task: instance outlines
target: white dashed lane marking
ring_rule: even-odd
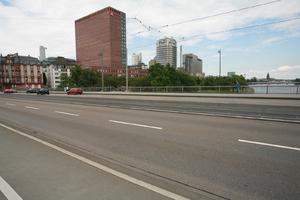
[[[149,128],[161,130],[164,128],[160,127],[146,125],[134,123],[125,122],[123,121],[109,120],[109,122],[121,124],[126,125],[136,126],[138,127]]]
[[[287,146],[274,144],[259,142],[255,141],[245,140],[239,139],[238,141],[240,142],[259,145],[266,146],[268,146],[278,148],[287,149],[291,150],[300,151],[300,148]]]
[[[0,190],[8,200],[22,200],[22,199],[9,184],[0,176]]]
[[[76,117],[81,116],[79,114],[71,113],[59,111],[55,111],[55,113],[66,115],[73,116],[78,116]]]
[[[25,106],[25,108],[30,109],[36,110],[40,110],[40,108],[28,106]]]

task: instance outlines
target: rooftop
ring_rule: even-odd
[[[18,53],[14,54],[9,54],[6,56],[1,56],[1,63],[6,63],[4,62],[8,59],[11,59],[12,60],[14,64],[29,64],[31,65],[40,64],[40,60],[39,62],[38,58],[32,57],[30,55],[26,56],[22,56],[18,55]]]
[[[123,13],[123,12],[109,6],[107,7],[102,9],[88,15],[83,17],[76,20],[75,19],[75,23],[76,23],[85,19],[87,19],[91,17],[104,12],[108,10],[111,10],[115,12],[122,13]]]

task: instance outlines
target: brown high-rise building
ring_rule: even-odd
[[[111,7],[105,8],[75,21],[76,50],[77,63],[84,67],[100,70],[102,66],[106,68],[117,68],[126,67],[127,61],[126,38],[126,14]]]

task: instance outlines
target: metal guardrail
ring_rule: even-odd
[[[142,93],[140,92],[155,93],[209,93],[232,94],[236,93],[247,94],[300,94],[300,85],[270,85],[257,85],[241,86],[238,93],[236,86],[170,86],[148,87],[129,87],[127,92],[133,92]],[[125,92],[127,88],[123,87],[105,87],[102,91],[102,87],[87,87],[82,89],[87,92],[91,91],[91,92],[108,92],[121,91]],[[63,91],[63,89],[57,89],[54,91]]]

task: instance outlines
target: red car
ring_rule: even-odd
[[[68,93],[66,94],[71,95],[78,95],[76,94],[82,95],[83,93],[82,89],[78,88],[72,88],[66,92]]]
[[[7,93],[16,93],[16,90],[10,88],[8,89],[4,89],[4,91],[2,92]]]

